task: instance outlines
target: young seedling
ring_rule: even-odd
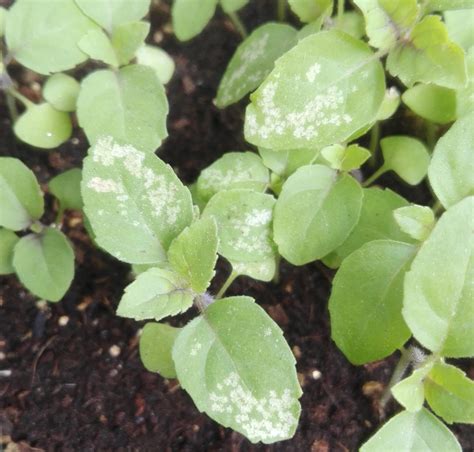
[[[130,143],[147,152],[154,152],[167,135],[166,122],[168,107],[163,85],[169,81],[174,69],[174,63],[164,51],[143,44],[149,32],[149,23],[140,20],[149,12],[150,0],[108,0],[97,2],[82,0],[61,0],[37,3],[26,0],[16,0],[9,10],[2,9],[0,38],[4,35],[4,43],[0,42],[1,51],[7,55],[0,62],[0,88],[5,91],[14,125],[14,131],[19,139],[37,148],[52,149],[68,140],[72,132],[71,114],[75,114],[89,141],[94,142],[98,136],[107,135],[123,142]],[[28,69],[48,77],[44,83],[42,93],[43,100],[39,104],[35,104],[20,93],[7,71],[8,66],[14,59]],[[86,76],[80,83],[63,71],[70,70],[89,59],[96,60],[108,66]],[[15,100],[21,103],[25,110],[19,117]]]
[[[7,157],[0,157],[0,274],[6,274],[15,273],[26,288],[35,295],[49,301],[57,302],[64,296],[72,281],[74,274],[74,252],[67,238],[55,225],[45,225],[39,222],[44,212],[43,194],[34,175],[20,160]],[[63,208],[73,207],[63,198],[61,202]]]

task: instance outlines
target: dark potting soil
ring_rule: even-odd
[[[76,275],[72,286],[60,304],[41,304],[22,287],[15,276],[0,277],[0,445],[15,450],[61,450],[82,451],[105,450],[214,451],[353,451],[384,422],[378,408],[378,400],[389,379],[397,357],[358,367],[352,366],[331,341],[327,304],[333,272],[318,263],[296,268],[282,262],[279,283],[264,284],[245,278],[238,279],[228,291],[228,295],[243,294],[255,297],[282,329],[297,359],[297,372],[304,390],[300,423],[294,439],[270,446],[252,445],[241,435],[218,425],[196,409],[191,399],[174,380],[167,380],[144,369],[138,355],[138,331],[143,324],[117,317],[115,310],[124,288],[130,280],[130,269],[94,247],[86,234],[79,214],[69,212],[62,227],[74,244],[76,256]],[[227,151],[251,149],[243,140],[242,130],[245,102],[221,111],[211,104],[220,78],[240,39],[229,21],[219,12],[200,36],[186,44],[178,43],[172,35],[168,4],[154,5],[150,18],[153,30],[149,40],[165,48],[176,61],[176,72],[167,89],[170,106],[168,126],[170,136],[159,151],[160,157],[171,164],[184,182],[192,182],[201,170]],[[35,172],[45,188],[49,177],[79,164],[87,151],[87,142],[80,131],[57,151],[45,152],[33,149],[15,139],[2,95],[0,99],[0,155],[20,158]],[[254,1],[241,16],[250,29],[274,17],[274,1]],[[14,74],[20,80],[23,93],[33,99],[38,99],[37,77],[15,67]],[[430,202],[427,187],[416,190],[398,184],[397,188],[411,201]],[[474,436],[472,429],[456,426],[454,430],[466,450],[473,450]],[[46,221],[54,219],[54,201],[48,196]],[[215,291],[229,270],[221,261]],[[388,418],[401,408],[391,401],[385,414]],[[172,321],[177,325],[184,324],[195,312]],[[399,133],[417,133],[405,126],[401,117]],[[464,362],[463,367],[472,378],[474,374],[473,364]],[[389,176],[381,180],[393,187],[394,179]],[[83,76],[91,66],[75,71]]]

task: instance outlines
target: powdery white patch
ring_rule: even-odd
[[[200,351],[202,348],[202,344],[199,342],[195,342],[191,348],[190,355],[192,356],[196,356],[199,350]]]
[[[164,174],[158,174],[145,164],[145,154],[130,145],[120,145],[114,142],[112,137],[108,136],[99,138],[93,149],[92,156],[94,161],[107,167],[121,164],[128,174],[139,180],[146,190],[141,200],[149,203],[151,215],[157,218],[161,218],[169,227],[176,224],[182,209],[181,203],[178,198],[179,185],[172,181],[168,181]],[[117,198],[121,215],[125,217],[129,214],[126,203],[130,197],[124,192],[122,184],[114,186],[110,183],[106,185],[94,180],[99,178],[93,178],[89,183],[91,188],[95,187],[96,191],[107,192],[114,192],[118,194]]]
[[[98,177],[92,177],[87,184],[87,187],[99,193],[116,193],[118,194],[123,193],[123,187],[121,183],[117,182],[112,179],[105,179]]]
[[[254,83],[259,81],[266,77],[270,71],[259,70],[252,74],[248,74],[249,70],[254,63],[265,55],[269,37],[269,33],[264,33],[261,37],[250,42],[241,48],[236,55],[237,63],[238,68],[234,71],[225,74],[222,81],[222,86],[224,86],[223,94],[221,99],[224,104],[232,101],[234,97],[239,97],[241,93],[247,92],[252,87]]]
[[[254,179],[251,169],[244,167],[241,161],[237,161],[234,167],[224,170],[211,167],[204,170],[200,178],[200,185],[203,189],[210,190],[214,192],[218,192],[222,189],[228,188],[231,184],[241,182],[249,181]]]
[[[275,98],[278,88],[278,83],[272,80],[264,85],[255,104],[256,109],[249,109],[246,117],[247,133],[251,136],[259,137],[264,140],[273,135],[291,134],[295,138],[309,141],[319,136],[319,128],[330,126],[339,127],[352,122],[353,118],[345,112],[345,97],[343,91],[334,85],[308,99],[302,108],[284,114],[277,105]],[[314,69],[306,74],[311,78],[316,77],[317,65]],[[257,116],[256,111],[260,111],[261,115]]]
[[[288,437],[297,424],[297,420],[292,412],[297,403],[291,396],[291,391],[287,388],[280,394],[273,390],[269,391],[265,397],[257,398],[248,389],[237,373],[231,372],[209,395],[211,410],[216,413],[227,415],[230,421],[239,425],[246,436],[253,442],[281,439]]]
[[[272,209],[261,209],[253,208],[251,211],[244,214],[236,207],[231,209],[230,216],[231,216],[230,225],[235,233],[233,239],[229,241],[229,245],[237,251],[244,251],[252,254],[257,253],[261,255],[268,255],[272,254],[272,244],[270,238],[270,231],[269,224],[272,218]]]
[[[308,70],[306,73],[306,77],[309,82],[313,83],[315,80],[317,75],[320,73],[321,69],[321,65],[318,63],[314,63]]]

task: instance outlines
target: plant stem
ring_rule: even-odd
[[[280,22],[284,22],[286,19],[286,0],[278,0],[277,9],[277,15],[278,19]]]
[[[279,254],[277,254],[275,265],[275,273],[273,279],[273,283],[278,284],[280,280],[280,266],[281,258]]]
[[[370,162],[374,167],[376,163],[376,158],[379,147],[380,135],[380,122],[377,121],[374,125],[371,130],[370,139],[369,149],[371,153]]]
[[[369,178],[365,180],[362,184],[363,187],[366,187],[373,183],[376,179],[386,172],[386,170],[384,166],[382,165],[379,169],[374,172]]]
[[[13,97],[21,102],[27,108],[29,108],[35,105],[34,103],[24,96],[18,91],[12,87],[11,87],[7,89],[6,93],[11,95]]]
[[[393,386],[399,382],[402,378],[411,362],[412,355],[410,347],[409,349],[401,348],[401,355],[400,359],[395,368],[389,383],[383,393],[380,400],[380,406],[382,410],[391,397],[391,390]]]
[[[342,17],[344,13],[345,1],[346,0],[338,0],[337,5],[337,25],[340,26],[341,26],[342,22]]]
[[[438,200],[436,200],[432,207],[432,209],[435,215],[437,215],[441,213],[444,209],[444,208],[440,201]]]
[[[248,35],[247,31],[244,25],[238,16],[235,12],[229,12],[228,15],[233,24],[236,29],[241,35],[244,40]]]
[[[10,117],[13,123],[15,123],[18,117],[18,110],[15,101],[14,97],[8,92],[5,92],[6,98],[6,102]]]
[[[438,125],[437,125],[430,121],[426,121],[426,139],[428,146],[431,150],[433,150],[436,144],[438,132]]]
[[[232,271],[228,278],[226,280],[217,294],[215,298],[218,299],[222,298],[226,291],[233,282],[239,275],[239,274],[233,271]]]

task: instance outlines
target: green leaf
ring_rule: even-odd
[[[197,189],[199,197],[205,202],[212,198],[215,194],[223,190],[238,189],[248,189],[253,191],[264,192],[270,181],[268,169],[264,166],[260,157],[252,152],[229,152],[202,171],[197,182]]]
[[[166,260],[166,251],[170,244],[193,219],[193,211],[191,197],[188,189],[184,187],[171,168],[154,155],[149,155],[139,151],[131,146],[121,146],[110,137],[99,140],[95,146],[90,149],[89,155],[84,162],[82,188],[82,194],[85,206],[85,212],[91,223],[98,244],[119,259],[132,263],[152,263]]]
[[[143,45],[137,49],[135,55],[137,59],[137,63],[141,65],[148,66],[153,69],[153,70],[162,84],[167,84],[171,79],[175,69],[175,65],[173,60],[168,53],[161,49],[160,48],[147,45]]]
[[[425,146],[420,140],[407,136],[392,136],[382,139],[380,142],[384,159],[383,171],[393,170],[401,178],[410,185],[416,185],[420,183],[426,175],[430,161],[430,156]]]
[[[118,59],[108,35],[101,29],[92,29],[80,39],[77,44],[79,48],[91,58],[103,62],[116,68],[119,66]]]
[[[276,270],[276,265],[277,265],[275,257],[269,257],[271,258],[262,259],[256,262],[244,262],[232,261],[231,264],[233,272],[238,275],[245,275],[257,280],[268,282],[274,278]]]
[[[450,39],[459,45],[467,51],[474,45],[474,34],[472,29],[472,25],[474,22],[474,1],[471,4],[472,9],[467,10],[447,11],[443,14],[446,26]]]
[[[440,16],[427,16],[413,28],[408,38],[400,41],[389,53],[386,65],[387,69],[393,76],[398,77],[408,88],[417,82],[426,83],[432,83],[449,88],[462,88],[466,82],[466,70],[464,58],[464,52],[460,46],[450,40],[445,26]]]
[[[166,119],[168,112],[168,105],[164,89],[151,68],[139,65],[130,65],[115,72],[108,70],[95,71],[82,81],[78,100],[77,111],[79,123],[84,129],[90,143],[95,143],[99,137],[110,136],[123,144],[128,144],[147,152],[153,153],[167,135],[166,124]]]
[[[363,189],[363,200],[359,220],[347,239],[329,255],[324,260],[325,264],[333,268],[338,267],[346,257],[366,243],[376,240],[390,240],[409,243],[413,242],[410,237],[401,231],[393,216],[394,209],[408,205],[407,201],[396,193],[388,189],[382,189],[375,187]]]
[[[395,113],[399,106],[400,102],[400,94],[396,87],[392,87],[388,89],[387,88],[384,99],[381,105],[377,116],[377,120],[381,121],[385,120],[389,118]]]
[[[80,87],[79,83],[72,77],[66,74],[61,73],[57,73],[48,78],[43,88],[43,96],[47,102],[53,106],[57,110],[67,112],[73,112],[76,108],[76,103]]]
[[[169,270],[158,268],[151,268],[143,273],[139,274],[136,280],[125,288],[125,292],[117,308],[116,315],[123,317],[132,318],[136,320],[153,319],[158,321],[168,316],[172,316],[186,311],[192,306],[195,295],[181,276],[174,272]]]
[[[274,256],[274,246],[271,236],[271,225],[275,200],[273,196],[242,189],[234,189],[217,193],[208,203],[203,213],[203,217],[213,217],[217,223],[219,238],[219,253],[232,262],[253,262],[265,260]]]
[[[250,92],[254,91],[265,79],[273,69],[275,60],[295,45],[297,41],[297,30],[285,24],[267,23],[257,28],[240,44],[229,63],[219,86],[215,103],[220,109],[238,101]]]
[[[179,40],[184,41],[188,40],[196,36],[203,30],[214,14],[219,0],[202,0],[198,2],[194,0],[173,0],[172,12],[172,17],[173,27],[176,35]]]
[[[357,223],[360,215],[363,195],[362,189],[355,179],[346,174],[339,174],[334,170],[321,165],[301,166],[285,183],[275,207],[274,220],[274,239],[278,246],[280,254],[294,265],[301,265],[322,258],[343,243]]]
[[[473,112],[474,110],[474,101],[473,103],[474,95],[474,44],[467,53],[466,58],[466,63],[468,74],[468,81],[465,87],[461,88],[456,91],[457,115],[458,118]]]
[[[295,368],[295,359],[279,328],[264,311],[250,297],[233,297],[218,300],[209,306],[201,316],[188,323],[177,337],[173,350],[173,359],[181,386],[188,392],[199,409],[221,424],[243,434],[252,442],[272,443],[293,437],[301,410],[298,399],[301,395]]]
[[[366,44],[338,31],[333,30],[308,36],[276,61],[275,68],[259,88],[251,96],[252,103],[247,107],[245,123],[245,136],[248,141],[258,146],[278,150],[306,148],[320,148],[334,143],[343,142],[358,130],[372,123],[375,119],[384,96],[385,86],[384,74],[381,64]]]
[[[393,46],[398,39],[406,34],[416,22],[418,17],[418,6],[416,0],[355,0],[355,4],[360,8],[364,15],[366,22],[366,32],[369,38],[369,44],[374,47],[382,49],[387,49]]]
[[[14,250],[13,265],[22,284],[35,295],[49,301],[56,302],[61,299],[69,288],[74,276],[74,252],[69,242],[63,233],[56,229],[48,227],[39,234],[30,234],[21,238],[16,245]]]
[[[435,217],[433,212],[429,207],[417,205],[411,205],[409,206],[403,207],[396,209],[393,213],[395,219],[399,225],[401,230],[416,240],[424,241],[430,234],[435,222]]]
[[[121,317],[126,317],[138,320],[153,319],[157,321],[169,316],[179,314],[186,311],[192,306],[195,295],[181,276],[172,271],[159,268],[152,268],[139,274],[136,280],[125,288],[125,292],[117,308],[117,315]]]
[[[142,21],[137,21],[119,25],[112,31],[111,42],[116,54],[119,65],[124,65],[129,63],[133,59],[138,48],[143,45],[144,41],[148,34],[150,29],[150,24]]]
[[[379,452],[383,451],[392,452],[462,452],[462,449],[453,433],[440,421],[426,409],[413,413],[403,411],[391,419],[367,442],[361,447],[360,452]]]
[[[425,382],[425,392],[426,398],[430,406],[437,415],[441,417],[448,423],[463,423],[474,424],[474,382],[470,379],[466,377],[465,373],[456,367],[442,362],[434,365]]]
[[[0,7],[0,38],[4,36],[6,24],[7,14],[8,13],[7,9],[1,6]]]
[[[15,272],[13,265],[13,251],[15,246],[19,239],[19,237],[13,232],[8,229],[0,228],[0,275],[5,275],[10,274]]]
[[[434,85],[419,84],[403,92],[402,100],[410,109],[423,118],[436,123],[445,124],[456,120],[456,92],[451,89]]]
[[[82,173],[80,169],[74,168],[58,175],[49,181],[49,190],[59,201],[62,210],[67,209],[82,210],[83,204],[81,193],[81,186]]]
[[[43,215],[44,209],[44,203],[43,196],[39,185],[33,172],[24,165],[20,160],[9,157],[0,157],[0,226],[16,231],[26,229],[33,221],[38,219]]]
[[[370,151],[358,145],[354,144],[347,147],[337,144],[323,148],[321,151],[322,156],[329,162],[331,168],[348,172],[359,168],[371,155]]]
[[[429,363],[415,370],[410,376],[404,379],[391,388],[391,391],[395,399],[406,409],[411,412],[416,412],[421,410],[423,406],[425,398],[424,383],[423,385],[424,380],[431,369],[433,364]]]
[[[428,0],[427,4],[425,4],[425,11],[428,12],[450,10],[456,10],[461,9],[474,8],[473,0]]]
[[[202,293],[206,291],[210,282],[214,275],[214,270],[217,259],[218,238],[217,233],[217,226],[215,222],[212,218],[204,218],[197,221],[185,229],[181,233],[171,244],[168,253],[168,257],[171,267],[186,280],[193,291],[197,293]]]
[[[298,41],[302,40],[307,37],[313,34],[319,33],[323,27],[325,16],[321,16],[320,18],[315,21],[309,23],[304,26],[298,31],[297,35]]]
[[[363,15],[356,11],[349,11],[344,13],[340,17],[333,21],[333,27],[348,34],[357,39],[363,38],[365,34],[365,21]]]
[[[283,178],[287,178],[299,168],[315,161],[319,154],[319,149],[301,149],[276,151],[264,148],[259,148],[259,153],[265,166]]]
[[[17,137],[28,144],[43,149],[53,149],[65,142],[70,138],[72,131],[72,126],[69,114],[65,112],[56,110],[54,107],[47,103],[30,106],[18,119],[14,125],[14,132]]]
[[[139,348],[140,357],[143,364],[146,369],[152,372],[157,372],[165,378],[176,378],[176,373],[174,363],[172,359],[172,349],[175,342],[176,338],[182,329],[159,323],[149,322],[144,327],[140,337]]]
[[[6,25],[5,36],[8,48],[12,56],[21,64],[41,74],[46,74],[71,69],[86,60],[87,56],[75,45],[89,30],[98,28],[90,19],[84,16],[73,0],[57,0],[53,2],[45,2],[25,0],[17,0],[9,10]]]
[[[242,8],[247,4],[248,4],[250,0],[220,0],[221,5],[224,11],[227,13],[236,11]]]
[[[404,344],[410,338],[410,332],[402,317],[403,287],[404,276],[416,252],[416,248],[409,244],[387,240],[377,240],[365,244],[345,259],[342,263],[333,281],[333,286],[329,304],[331,319],[332,338],[350,361],[355,364],[362,364],[387,357]]]
[[[84,13],[110,33],[112,32],[114,28],[120,25],[141,19],[147,14],[150,6],[150,0],[103,0],[99,1],[95,0],[74,0]]]
[[[474,112],[458,120],[441,139],[437,142],[428,171],[429,181],[436,195],[446,209],[452,206],[467,196],[474,194],[474,162],[473,158],[474,148],[474,129],[472,126],[474,119]]]
[[[307,23],[315,21],[322,16],[326,16],[327,17],[331,16],[333,7],[333,0],[288,0],[289,5],[291,9],[299,18],[303,22]]]
[[[405,278],[405,289],[403,315],[414,336],[425,347],[446,357],[459,357],[474,356],[474,330],[472,326],[472,301],[474,297],[472,281],[474,277],[474,240],[473,233],[474,219],[472,213],[474,209],[474,197],[470,196],[450,208],[442,215],[430,236],[423,244]]]

